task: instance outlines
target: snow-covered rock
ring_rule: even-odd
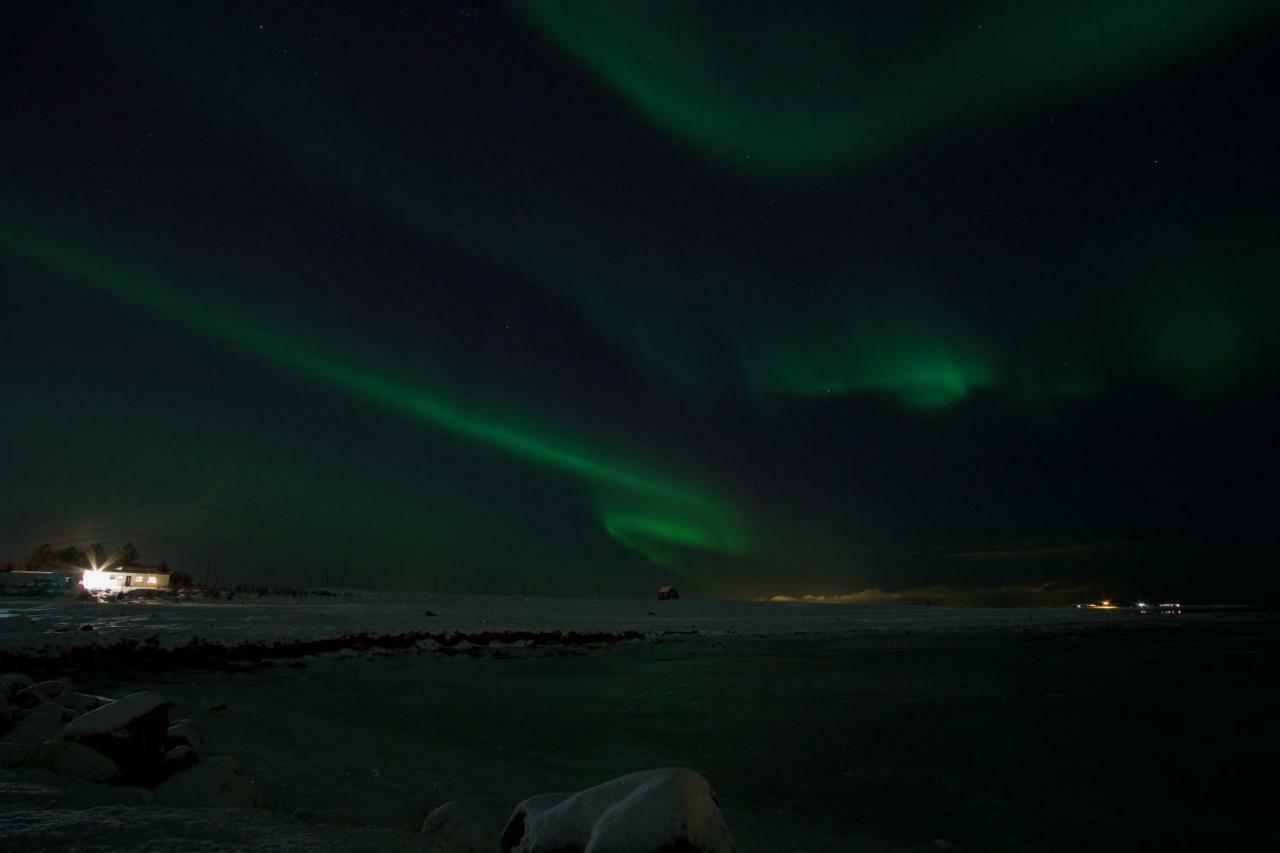
[[[247,805],[252,799],[252,790],[245,778],[239,761],[232,756],[212,756],[172,776],[157,788],[157,799],[160,804],[172,806]]]
[[[203,740],[198,729],[191,719],[180,719],[172,722],[169,727],[166,734],[166,746],[171,749],[183,745],[190,747],[198,756],[203,754]]]
[[[546,794],[530,798],[517,806],[500,838],[503,853],[661,853],[668,850],[684,853],[732,853],[732,839],[710,785],[698,772],[683,768],[663,768],[632,773],[574,794]]]
[[[158,693],[144,690],[85,713],[67,724],[62,733],[63,738],[86,745],[102,753],[116,764],[130,783],[153,786],[161,777],[160,766],[166,751],[165,742],[168,725],[168,701]]]
[[[475,803],[462,800],[455,800],[444,803],[428,814],[421,830],[420,837],[426,842],[429,853],[498,853],[496,826],[500,825],[501,817],[492,822],[486,820],[485,810],[477,807]]]
[[[78,714],[95,709],[114,700],[91,694],[87,694],[68,689],[54,699],[57,704]]]
[[[0,744],[24,744],[29,745],[43,743],[52,738],[28,728],[24,728],[16,726],[4,735],[0,736]]]
[[[0,684],[6,688],[11,697],[21,690],[30,687],[34,685],[34,680],[26,674],[14,672],[8,672],[0,676]]]
[[[120,772],[114,763],[97,751],[78,743],[63,741],[49,741],[31,744],[0,743],[0,768],[6,769],[25,768],[43,769],[93,782],[108,782],[120,778]]]
[[[162,764],[162,775],[167,778],[192,766],[199,760],[199,756],[194,749],[185,744],[171,748],[165,755]]]
[[[67,722],[75,716],[75,712],[53,701],[47,701],[28,712],[28,714],[39,713],[47,714],[57,719],[61,722]]]
[[[53,680],[47,680],[33,684],[29,689],[38,692],[47,699],[54,700],[64,692],[70,689],[70,681],[64,678]]]
[[[28,684],[17,689],[13,692],[13,704],[22,709],[31,709],[53,701],[58,696],[62,694],[69,683],[64,679]]]
[[[25,713],[15,724],[12,731],[5,737],[12,742],[39,742],[57,737],[62,728],[61,715],[38,710]]]
[[[39,747],[49,768],[56,772],[73,776],[93,782],[110,782],[120,777],[120,770],[111,760],[97,751],[82,744],[68,741],[52,741]]]
[[[138,720],[162,708],[167,708],[168,702],[161,694],[150,691],[140,691],[84,714],[68,725],[64,735],[68,737],[81,737],[97,734],[109,734],[125,729]]]

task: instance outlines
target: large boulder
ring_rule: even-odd
[[[248,805],[252,800],[252,788],[244,776],[240,762],[232,756],[210,756],[186,769],[176,773],[156,789],[158,802],[167,806]]]
[[[37,743],[56,738],[62,730],[62,720],[59,714],[48,713],[39,710],[26,712],[15,724],[12,730],[3,737],[4,742],[21,743]]]
[[[162,762],[162,777],[167,778],[190,767],[198,762],[199,756],[193,748],[185,744],[169,749]]]
[[[0,684],[7,690],[11,697],[21,690],[33,686],[35,682],[30,676],[22,673],[11,672],[0,675]]]
[[[635,772],[574,794],[545,794],[528,799],[517,806],[501,836],[502,853],[732,853],[732,839],[710,785],[698,772],[683,768],[664,768]]]
[[[477,803],[464,800],[452,800],[436,808],[427,815],[419,836],[426,842],[429,853],[497,853],[496,828],[501,825],[502,816],[499,812],[495,821],[487,820],[492,809],[479,808]]]
[[[166,732],[166,746],[171,749],[181,746],[189,746],[198,757],[204,753],[203,741],[198,729],[193,721],[188,719],[180,719],[172,722]]]
[[[39,747],[42,759],[47,762],[46,766],[55,772],[73,776],[92,782],[110,782],[118,780],[121,775],[119,768],[108,758],[99,752],[84,745],[68,741],[52,741]]]
[[[48,741],[32,744],[0,743],[0,769],[29,768],[44,769],[94,782],[108,782],[120,780],[120,771],[112,761],[97,751],[81,744],[67,741]]]
[[[68,723],[61,733],[64,739],[82,744],[98,751],[115,763],[129,783],[150,786],[157,784],[163,777],[161,766],[165,755],[169,702],[158,693],[144,690],[87,712]]]
[[[57,719],[60,723],[64,723],[70,720],[76,716],[75,712],[61,705],[51,701],[47,701],[26,712],[23,716],[35,714],[45,714]]]
[[[66,678],[35,683],[30,683],[13,690],[13,704],[22,709],[31,709],[52,702],[70,686]]]
[[[65,692],[71,689],[70,681],[64,678],[53,680],[47,680],[33,684],[29,689],[37,692],[48,700],[54,700]]]
[[[113,700],[105,697],[82,693],[72,690],[66,690],[53,700],[54,702],[78,715],[87,711],[93,710],[106,704],[110,704]]]
[[[51,700],[35,688],[28,687],[16,691],[13,696],[13,704],[16,710],[30,710]]]

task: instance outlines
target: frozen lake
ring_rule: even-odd
[[[71,603],[3,605],[30,621],[19,630],[0,631],[0,641],[101,642],[122,632],[151,632],[177,644],[185,631],[224,639],[420,629],[428,606],[433,630],[558,629],[647,632],[649,640],[560,653],[519,648],[473,655],[407,654],[373,658],[312,658],[304,668],[281,666],[242,672],[74,673],[78,684],[113,694],[151,686],[178,702],[173,715],[196,717],[214,750],[240,756],[266,802],[266,815],[304,838],[326,826],[347,842],[351,826],[380,826],[405,846],[430,806],[459,797],[487,798],[501,812],[533,793],[581,788],[639,768],[673,765],[695,767],[715,786],[740,850],[1051,850],[1159,848],[1242,849],[1274,845],[1269,793],[1246,782],[1248,767],[1272,767],[1280,741],[1272,729],[1277,623],[1264,615],[1208,614],[1160,622],[1126,613],[779,605],[522,600],[438,596],[428,605],[417,599],[198,605],[111,605],[97,612]],[[94,632],[57,632],[60,623],[84,622],[84,613],[101,614]]]

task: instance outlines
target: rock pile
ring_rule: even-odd
[[[116,699],[78,692],[67,678],[37,682],[21,672],[0,675],[0,769],[37,768],[94,782],[154,788],[162,801],[197,804],[215,800],[238,803],[247,800],[248,786],[238,762],[229,756],[207,756],[197,726],[190,720],[169,720],[170,702],[156,692],[141,691]]]

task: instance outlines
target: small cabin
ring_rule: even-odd
[[[83,588],[91,592],[127,592],[137,589],[155,590],[168,588],[170,584],[170,573],[154,569],[130,566],[114,569],[86,570],[81,581]]]
[[[676,600],[680,597],[677,589],[672,585],[663,585],[658,591],[658,595],[657,596],[659,600]]]

